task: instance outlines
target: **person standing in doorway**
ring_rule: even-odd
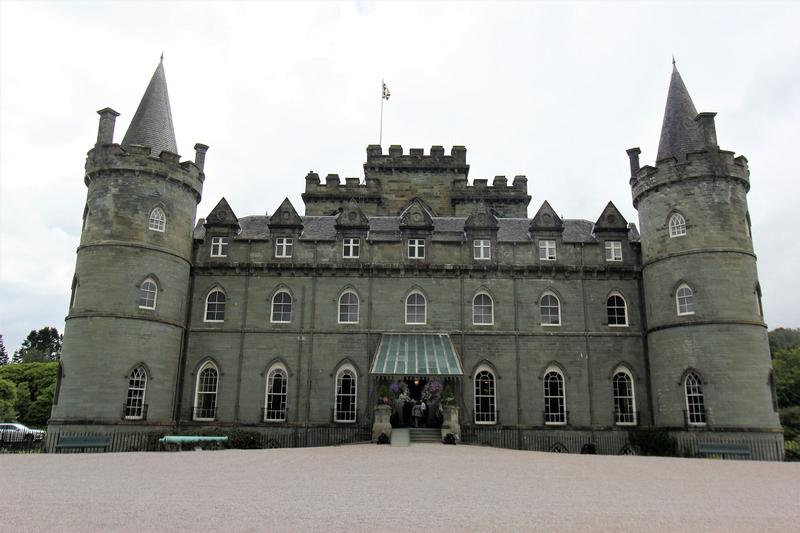
[[[415,403],[412,409],[413,427],[419,427],[423,414],[420,403]]]
[[[420,426],[425,426],[426,424],[426,416],[427,406],[423,398],[420,403],[420,410],[421,414],[420,416],[421,422]]]

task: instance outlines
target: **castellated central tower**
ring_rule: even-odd
[[[66,322],[59,391],[49,424],[54,425],[110,424],[143,423],[156,426],[173,424],[179,364],[186,325],[192,243],[191,234],[204,179],[203,168],[206,146],[197,144],[195,162],[179,162],[163,65],[159,63],[121,144],[113,143],[114,124],[118,113],[108,108],[98,111],[100,121],[96,145],[88,153],[85,166],[85,183],[88,189],[69,311]]]
[[[628,150],[632,176],[630,180],[634,205],[638,210],[641,229],[642,273],[655,426],[728,432],[747,431],[781,432],[772,384],[770,355],[763,316],[746,196],[750,186],[747,159],[718,147],[713,113],[698,113],[677,69],[673,69],[655,166],[639,167],[639,148]]]

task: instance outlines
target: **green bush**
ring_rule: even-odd
[[[630,443],[641,455],[652,456],[678,456],[678,448],[676,439],[669,435],[668,431],[659,429],[649,429],[651,430],[635,431],[631,432],[629,436]]]

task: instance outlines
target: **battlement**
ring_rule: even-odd
[[[384,154],[380,145],[368,145],[367,150],[367,160],[364,164],[365,175],[369,176],[371,172],[380,173],[407,172],[447,172],[468,174],[469,167],[466,163],[466,148],[462,146],[452,146],[450,155],[446,155],[443,147],[438,145],[432,146],[427,156],[421,148],[411,148],[408,154],[404,154],[402,146],[398,145],[390,145],[388,154]]]
[[[632,175],[630,182],[634,207],[636,207],[641,197],[667,184],[679,181],[702,178],[727,178],[741,181],[746,190],[750,189],[748,161],[744,155],[737,156],[734,152],[724,150],[712,149],[707,151],[687,153],[686,162],[680,162],[674,158],[670,158],[658,161],[655,166],[647,165],[639,168],[632,162]],[[632,155],[638,164],[638,152]],[[633,153],[629,150],[629,155]]]

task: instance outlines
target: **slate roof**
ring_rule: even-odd
[[[656,161],[674,157],[680,161],[684,161],[687,153],[705,150],[703,136],[698,123],[694,120],[698,114],[686,87],[674,63],[665,109]]]
[[[137,109],[122,142],[122,146],[139,145],[150,147],[152,155],[158,156],[162,151],[166,151],[177,154],[177,148],[165,75],[162,60],[157,67]]]
[[[303,216],[302,219],[304,227],[300,239],[304,241],[333,241],[336,237],[336,216]],[[397,242],[403,237],[399,229],[400,217],[369,217],[370,225],[368,240],[375,242]],[[433,219],[434,227],[433,241],[441,241],[460,242],[465,240],[464,225],[466,217],[438,217]],[[499,218],[498,242],[531,242],[529,231],[530,219],[522,218]],[[564,243],[596,243],[593,222],[579,219],[565,219],[562,237]],[[240,217],[239,222],[241,230],[236,238],[240,240],[269,240],[270,232],[268,227],[269,217],[264,215]],[[204,219],[200,218],[194,230],[194,238],[201,241],[205,236]],[[629,222],[629,240],[636,243],[641,239],[635,224]]]

